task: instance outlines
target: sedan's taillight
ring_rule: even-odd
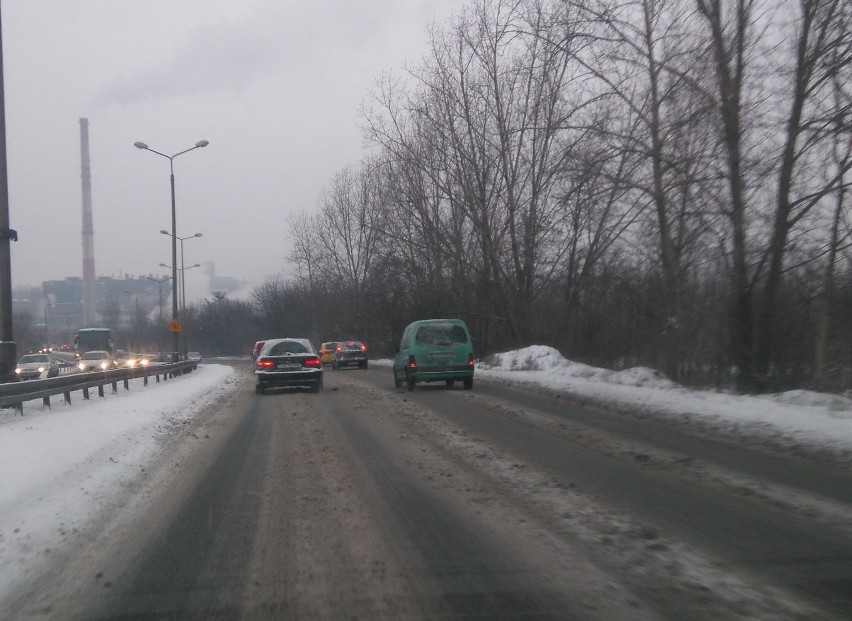
[[[321,362],[319,358],[310,358],[306,360],[305,360],[303,364],[305,367],[318,368],[321,366]]]
[[[362,352],[366,352],[367,347],[366,345],[362,343],[360,347]]]
[[[261,370],[270,369],[274,368],[275,364],[273,360],[265,359],[261,359],[257,361],[256,368]]]

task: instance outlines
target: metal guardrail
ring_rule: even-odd
[[[90,398],[90,389],[96,388],[99,396],[104,397],[104,386],[110,386],[113,393],[118,392],[118,384],[122,383],[125,389],[129,391],[129,383],[131,379],[143,378],[143,385],[147,386],[149,377],[154,377],[158,383],[197,369],[199,360],[189,360],[174,363],[156,364],[147,367],[127,368],[67,374],[52,378],[21,381],[0,384],[0,407],[13,407],[23,416],[23,402],[42,398],[44,406],[50,407],[50,397],[62,394],[65,402],[71,404],[71,392],[82,391],[84,400]]]

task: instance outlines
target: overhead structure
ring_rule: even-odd
[[[92,206],[88,126],[88,118],[80,118],[81,152],[82,208],[82,246],[83,268],[83,319],[84,327],[90,327],[97,324],[97,286],[95,274],[94,236]]]

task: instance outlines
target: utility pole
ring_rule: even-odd
[[[3,74],[2,37],[2,18],[0,18],[0,382],[15,381],[14,369],[17,361],[17,350],[13,332],[13,322],[10,243],[17,240],[17,232],[10,228],[9,213],[7,163],[5,108],[5,98]]]

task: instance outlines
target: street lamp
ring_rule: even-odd
[[[180,261],[181,265],[181,277],[180,275],[181,283],[181,298],[183,301],[183,305],[181,308],[181,315],[185,315],[185,275],[183,274],[184,266],[184,251],[183,242],[188,239],[202,237],[202,233],[196,233],[190,236],[182,237],[178,236],[177,238],[180,242],[180,251],[181,257]],[[161,230],[160,233],[165,235],[172,236],[167,230]]]
[[[182,285],[182,291],[180,305],[181,310],[181,314],[184,314],[186,309],[185,300],[185,277],[183,273],[184,272],[189,269],[201,267],[201,264],[197,264],[199,263],[193,265],[184,267],[177,268],[177,271],[181,273],[180,278]],[[173,267],[160,262],[159,266],[167,269],[171,269]]]
[[[138,141],[134,143],[134,147],[162,156],[169,160],[170,166],[170,173],[172,236],[172,321],[167,329],[174,334],[174,348],[172,357],[175,362],[179,360],[179,334],[182,330],[179,319],[177,297],[177,244],[176,221],[175,186],[173,160],[178,156],[198,148],[206,147],[210,142],[202,139],[190,148],[170,156],[152,149],[145,143]]]

